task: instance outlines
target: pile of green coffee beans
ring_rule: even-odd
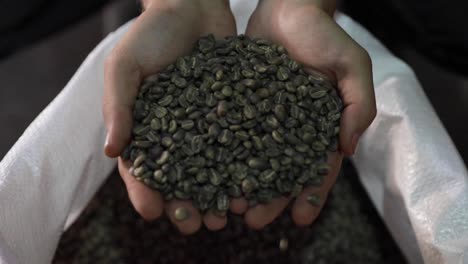
[[[177,59],[175,63],[143,82],[134,106],[134,123],[131,142],[123,153],[123,157],[133,162],[131,172],[140,181],[163,194],[166,200],[177,199],[192,200],[194,206],[202,211],[210,210],[222,215],[227,212],[231,198],[245,197],[251,206],[261,203],[267,203],[277,196],[297,196],[306,186],[322,184],[324,176],[328,174],[327,152],[337,150],[340,117],[343,105],[332,82],[318,74],[306,73],[300,64],[289,58],[285,48],[261,39],[253,40],[243,35],[217,40],[211,35],[200,39],[191,54]],[[316,204],[315,196],[308,200]]]

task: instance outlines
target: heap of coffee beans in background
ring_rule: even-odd
[[[131,142],[124,152],[123,157],[133,162],[132,173],[137,179],[162,193],[166,199],[191,199],[195,207],[203,211],[211,209],[216,213],[225,214],[229,207],[231,197],[245,197],[251,206],[269,201],[282,195],[297,196],[305,186],[320,185],[328,171],[327,163],[327,151],[336,151],[338,146],[337,140],[342,103],[333,84],[321,75],[306,73],[300,64],[289,58],[284,47],[260,39],[254,40],[242,35],[218,40],[211,35],[200,39],[191,55],[178,58],[176,62],[155,75],[145,80],[140,90],[134,106],[134,124]],[[310,200],[314,205],[318,202],[313,195]]]
[[[248,263],[267,264],[281,263],[294,264],[390,263],[407,263],[373,207],[349,162],[344,162],[345,177],[339,176],[318,219],[311,226],[299,227],[293,223],[287,210],[272,223],[262,230],[251,230],[241,216],[229,215],[226,227],[220,231],[212,232],[203,227],[196,233],[190,236],[182,235],[165,216],[153,222],[145,222],[134,210],[128,198],[125,187],[117,172],[110,177],[75,223],[63,234],[53,264],[121,263],[196,264],[226,263],[231,264],[244,264]]]

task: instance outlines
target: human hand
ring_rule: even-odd
[[[105,64],[105,88],[103,102],[103,111],[107,133],[106,141],[104,149],[106,155],[112,157],[119,156],[130,139],[132,124],[132,108],[142,80],[146,77],[158,72],[181,56],[190,52],[198,39],[202,36],[212,33],[219,38],[236,35],[236,28],[234,18],[230,10],[228,1],[195,0],[191,1],[171,0],[147,0],[143,2],[145,11],[139,16],[108,57]],[[169,217],[182,233],[189,234],[199,230],[202,220],[209,229],[215,230],[223,227],[226,222],[226,217],[218,217],[209,212],[203,216],[193,207],[190,201],[170,201],[165,204],[160,193],[152,190],[134,178],[129,172],[131,164],[119,158],[118,163],[119,171],[125,183],[130,200],[138,213],[147,220],[153,220],[159,217],[164,209]],[[180,221],[176,220],[174,215],[177,208],[184,208],[188,210],[190,218]],[[247,205],[233,201],[230,206],[232,211],[240,211]]]
[[[289,1],[273,0],[260,0],[256,9],[249,21],[246,34],[254,38],[263,38],[282,45],[288,50],[290,57],[303,64],[305,71],[317,71],[321,72],[337,83],[338,89],[344,104],[344,108],[341,119],[339,140],[340,146],[340,151],[336,153],[329,153],[328,163],[331,169],[325,178],[325,182],[320,188],[312,187],[306,188],[296,199],[292,208],[292,217],[297,225],[309,225],[316,219],[331,188],[334,184],[340,168],[343,155],[352,155],[356,148],[359,138],[371,123],[376,114],[375,99],[372,80],[371,62],[367,52],[354,41],[332,18],[335,6],[334,1],[324,0],[293,0]],[[246,222],[252,227],[261,228],[270,223],[283,211],[291,200],[286,198],[278,198],[269,204],[257,206],[248,210],[245,215]],[[311,193],[319,196],[321,200],[320,206],[316,207],[307,202],[307,198]]]

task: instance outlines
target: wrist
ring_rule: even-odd
[[[332,17],[336,9],[336,0],[290,0],[286,1],[280,0],[260,0],[257,8],[261,8],[265,9],[266,8],[270,9],[270,11],[274,12],[280,10],[284,11],[307,7],[308,8],[314,8],[323,12],[325,12]]]
[[[330,15],[332,17],[336,9],[336,0],[298,0],[295,2],[299,2],[299,4],[305,4],[314,6],[324,11]]]
[[[144,12],[148,12],[156,15],[163,14],[169,14],[178,16],[182,20],[191,21],[193,27],[204,28],[211,25],[221,24],[229,22],[229,18],[234,18],[229,4],[229,0],[154,0],[141,0],[142,8]]]
[[[223,10],[230,10],[229,0],[189,0],[191,1],[183,0],[140,0],[143,10],[154,9],[168,9],[174,11],[186,10],[190,10],[194,12],[199,12],[201,11],[206,12],[216,10],[214,11]]]

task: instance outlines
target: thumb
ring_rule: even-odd
[[[376,115],[376,107],[372,76],[372,68],[370,58],[366,51],[362,49],[354,58],[350,59],[350,64],[344,65],[343,76],[338,76],[338,85],[344,105],[344,109],[341,120],[340,129],[340,147],[343,153],[348,156],[353,154],[356,150],[359,139],[372,122]]]
[[[129,54],[117,46],[106,60],[105,65],[104,82],[103,113],[107,132],[104,150],[105,154],[110,157],[114,157],[119,156],[130,138],[132,123],[132,111],[134,102],[137,95],[139,83],[140,85],[141,75],[138,64],[134,58],[124,54]]]

